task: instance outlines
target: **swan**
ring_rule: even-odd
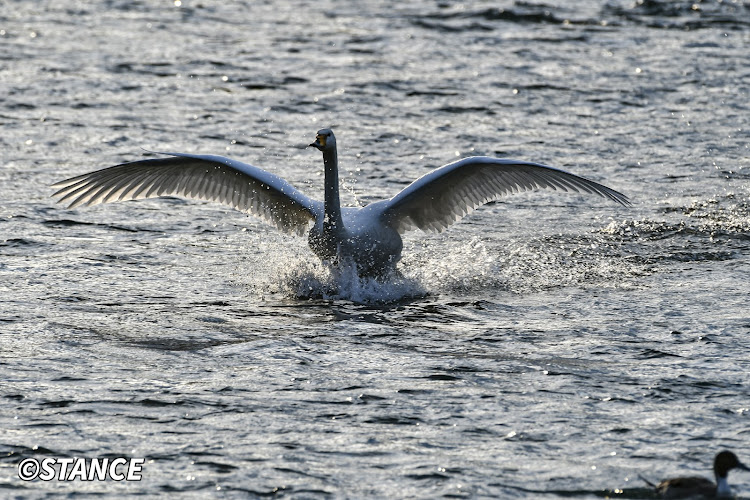
[[[308,245],[318,257],[334,266],[353,264],[359,276],[383,276],[394,269],[402,254],[402,233],[412,229],[440,232],[480,206],[511,192],[545,188],[596,194],[625,206],[631,205],[626,196],[603,185],[556,168],[530,162],[481,156],[465,158],[438,168],[417,179],[392,198],[375,202],[363,207],[340,207],[336,140],[332,129],[321,129],[310,146],[322,151],[325,173],[323,202],[308,197],[280,177],[260,168],[221,156],[178,153],[159,153],[170,157],[130,162],[80,175],[52,184],[59,202],[70,202],[68,208],[110,202],[172,195],[216,202],[259,216],[287,233],[302,235],[312,225],[308,233]]]

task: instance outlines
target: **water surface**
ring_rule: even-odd
[[[750,462],[750,317],[747,306],[750,277],[749,90],[750,7],[742,2],[418,2],[381,1],[356,4],[300,1],[167,3],[6,2],[0,12],[0,351],[2,358],[0,487],[8,497],[39,497],[78,492],[197,497],[397,497],[594,498],[620,488],[628,498],[649,496],[637,474],[656,480],[671,474],[709,474],[714,452],[729,447]],[[67,210],[49,198],[53,181],[152,154],[143,150],[225,154],[278,173],[311,196],[322,197],[321,154],[305,147],[324,126],[337,131],[344,203],[361,205],[392,195],[423,173],[462,156],[490,155],[549,163],[606,184],[631,196],[634,207],[627,210],[599,198],[550,192],[515,195],[486,206],[440,235],[407,234],[400,278],[384,284],[331,277],[302,240],[279,234],[262,222],[217,205],[169,198]],[[137,483],[23,483],[15,465],[25,457],[146,457],[143,480]],[[731,474],[737,492],[750,496],[750,475]]]

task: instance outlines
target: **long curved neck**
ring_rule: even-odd
[[[326,150],[323,153],[325,173],[324,211],[325,213],[324,225],[332,229],[343,229],[339,195],[338,163],[336,150],[335,147],[332,151]]]

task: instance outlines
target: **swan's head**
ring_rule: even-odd
[[[316,141],[309,145],[310,147],[314,147],[321,151],[330,151],[336,149],[336,142],[335,137],[331,129],[322,129],[317,132]]]

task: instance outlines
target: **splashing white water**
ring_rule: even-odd
[[[306,248],[301,245],[285,245],[263,254],[254,253],[243,256],[253,262],[243,263],[243,267],[256,269],[255,273],[240,280],[242,285],[248,288],[253,295],[264,298],[270,296],[308,300],[345,300],[360,304],[380,304],[391,303],[425,296],[427,291],[418,279],[396,271],[380,278],[359,277],[354,266],[346,266],[332,267],[320,261]]]
[[[244,259],[253,261],[242,267],[256,271],[241,282],[256,297],[303,300],[342,300],[362,304],[385,304],[445,293],[452,296],[483,295],[489,290],[513,293],[523,293],[568,286],[627,286],[627,277],[642,274],[644,270],[635,268],[615,248],[611,248],[603,235],[582,235],[555,235],[525,240],[508,240],[500,243],[479,236],[457,242],[439,237],[407,243],[402,259],[396,271],[380,278],[361,278],[353,266],[331,267],[320,261],[300,242],[296,244],[280,238],[278,243],[265,239],[265,251],[244,255]]]
[[[404,276],[401,272],[396,271],[379,278],[365,277],[358,276],[355,265],[346,265],[335,267],[330,267],[322,263],[312,266],[305,264],[298,266],[293,266],[278,276],[280,283],[286,290],[288,294],[300,299],[346,300],[362,304],[376,304],[389,303],[426,296],[426,292],[418,280]]]

